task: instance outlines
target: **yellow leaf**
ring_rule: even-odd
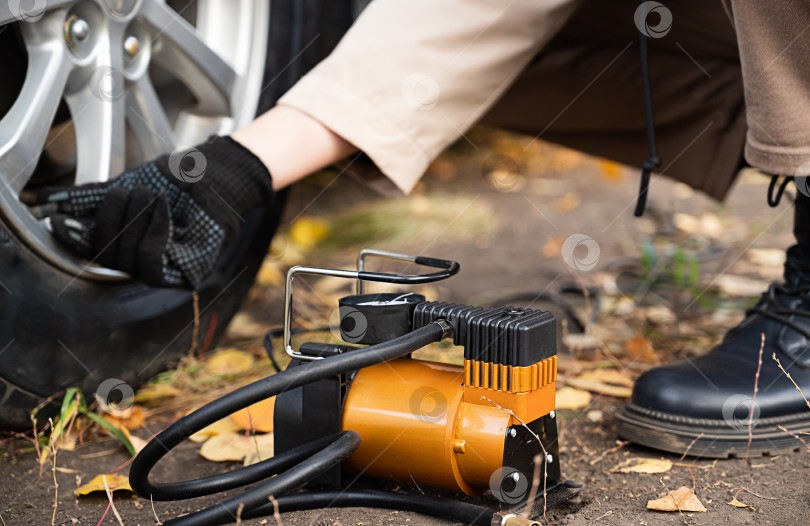
[[[556,409],[567,409],[572,410],[579,409],[588,405],[591,400],[591,396],[589,392],[569,387],[564,387],[556,392]]]
[[[288,235],[291,242],[304,249],[308,249],[314,246],[328,235],[330,228],[329,223],[325,220],[309,216],[302,216],[291,225]]]
[[[204,428],[190,436],[189,439],[194,442],[199,443],[204,442],[214,436],[225,434],[232,434],[246,428],[242,427],[229,416],[214,423]]]
[[[275,396],[256,403],[231,415],[234,422],[242,429],[249,429],[253,431],[264,433],[268,433],[273,431],[273,424]]]
[[[256,456],[267,457],[272,456],[273,440],[273,434],[251,436],[249,437],[242,434],[232,433],[225,433],[211,438],[203,444],[199,454],[208,460],[216,462],[242,462],[250,455],[260,451]]]
[[[274,454],[274,436],[270,434],[256,436],[257,442],[254,442],[253,447],[246,455],[243,461],[243,465],[247,466],[272,458]]]
[[[266,258],[263,262],[257,274],[255,281],[259,284],[265,286],[273,286],[283,284],[285,277],[279,267],[279,263]]]
[[[739,508],[747,508],[756,511],[756,510],[757,509],[750,505],[743,503],[739,501],[736,498],[726,504]]]
[[[671,461],[663,459],[630,458],[613,467],[610,471],[624,473],[639,473],[650,474],[663,473],[669,471],[673,465]]]
[[[133,491],[127,477],[119,474],[101,474],[94,477],[92,480],[76,489],[75,494],[78,496],[87,495],[93,492],[100,491],[105,492],[104,479],[111,492],[120,491]]]
[[[678,511],[693,512],[705,512],[707,511],[695,494],[693,490],[684,486],[677,489],[669,491],[667,495],[658,499],[649,500],[647,504],[647,509],[659,511],[663,511],[674,512]]]
[[[248,370],[253,366],[254,358],[249,353],[236,349],[228,349],[218,352],[207,359],[205,363],[205,368],[209,373],[216,374],[238,374]]]

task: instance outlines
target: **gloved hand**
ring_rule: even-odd
[[[247,211],[269,204],[273,196],[272,181],[267,168],[253,153],[229,137],[217,137],[196,148],[165,155],[109,182],[83,185],[72,188],[50,188],[40,191],[36,198],[40,216],[50,217],[53,235],[70,250],[80,256],[106,267],[124,271],[150,285],[197,288],[212,271],[226,241],[234,237]]]

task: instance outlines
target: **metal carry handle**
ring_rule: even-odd
[[[296,275],[313,275],[337,277],[357,280],[357,294],[363,294],[363,283],[367,281],[414,285],[439,281],[450,277],[458,273],[460,266],[458,262],[421,256],[414,256],[369,249],[362,249],[359,254],[357,260],[357,270],[332,269],[306,266],[294,266],[288,270],[286,283],[283,346],[290,357],[308,361],[312,361],[323,358],[303,354],[292,348],[291,342],[292,334],[292,315],[294,280]],[[364,264],[367,256],[375,256],[388,259],[411,262],[422,266],[443,269],[439,271],[426,274],[396,274],[377,272],[368,272],[364,270]]]

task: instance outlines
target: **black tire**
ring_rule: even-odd
[[[101,282],[78,279],[56,268],[26,248],[8,227],[0,221],[0,348],[0,430],[31,429],[30,411],[72,385],[80,387],[89,398],[107,378],[118,378],[134,388],[173,363],[190,350],[194,329],[194,312],[191,292],[153,288],[137,282]],[[297,79],[330,51],[351,22],[350,0],[286,0],[271,2],[271,25],[264,86],[260,101],[260,112],[268,109]],[[238,239],[228,250],[217,270],[199,291],[199,345],[216,342],[237,310],[252,283],[278,225],[284,202],[282,193],[273,205],[250,216]],[[42,413],[52,412],[56,404],[52,403]]]

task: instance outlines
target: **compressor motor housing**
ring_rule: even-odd
[[[277,396],[274,415],[275,451],[277,455],[304,443],[345,430],[354,430],[361,435],[361,445],[344,463],[321,476],[316,482],[332,486],[341,486],[346,473],[356,473],[437,488],[474,496],[491,490],[505,511],[525,507],[528,499],[534,497],[543,503],[545,495],[564,484],[559,467],[555,405],[555,389],[557,365],[555,317],[547,311],[505,307],[485,308],[429,301],[417,294],[357,294],[340,299],[341,335],[350,344],[379,344],[442,319],[453,327],[454,344],[464,348],[464,366],[426,361],[405,357],[288,390]],[[298,350],[304,356],[316,358],[351,352],[359,347],[306,342]],[[307,360],[295,358],[288,367],[302,367]],[[532,490],[533,482],[539,480],[541,486]]]

